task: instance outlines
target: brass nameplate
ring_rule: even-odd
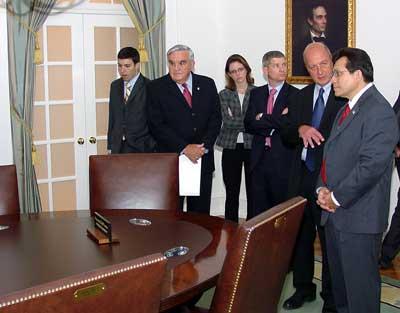
[[[286,217],[284,216],[280,216],[282,217],[278,217],[275,221],[274,224],[274,228],[277,229],[284,225],[285,221],[286,223]]]
[[[84,288],[79,289],[74,292],[74,298],[76,301],[80,301],[86,298],[94,296],[98,296],[102,294],[105,290],[106,289],[106,285],[103,283],[97,283],[99,284],[89,286]]]

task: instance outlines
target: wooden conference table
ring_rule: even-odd
[[[119,263],[143,256],[164,251],[177,246],[184,246],[189,248],[188,254],[169,258],[162,289],[160,312],[183,303],[191,298],[215,285],[227,251],[227,247],[237,227],[234,223],[215,217],[192,213],[178,213],[167,211],[145,210],[103,210],[102,214],[108,217],[112,224],[113,230],[120,240],[119,244],[99,246],[86,236],[86,229],[93,224],[88,211],[75,211],[26,215],[21,215],[19,220],[5,220],[0,217],[0,225],[10,225],[9,229],[0,231],[0,299],[8,294],[45,283],[105,266]],[[129,223],[130,218],[143,218],[153,222],[148,226],[140,226]]]

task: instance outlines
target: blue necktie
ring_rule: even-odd
[[[311,123],[314,128],[318,129],[321,121],[322,116],[324,112],[325,107],[324,100],[323,96],[324,90],[323,88],[320,88],[318,97],[315,103],[315,104],[312,117],[312,123]],[[310,171],[314,171],[315,169],[315,149],[308,147],[307,152],[305,163],[307,167]]]

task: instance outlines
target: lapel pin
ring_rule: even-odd
[[[200,89],[200,87],[197,87],[198,92]]]

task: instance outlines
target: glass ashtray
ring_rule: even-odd
[[[178,246],[170,249],[165,252],[164,251],[164,256],[168,258],[176,256],[181,256],[185,255],[189,252],[189,248],[187,247],[182,246]]]
[[[9,229],[9,226],[0,225],[0,231],[4,230]]]
[[[129,224],[130,223],[134,225],[143,226],[148,226],[152,224],[150,220],[137,218],[133,218],[129,220]]]

